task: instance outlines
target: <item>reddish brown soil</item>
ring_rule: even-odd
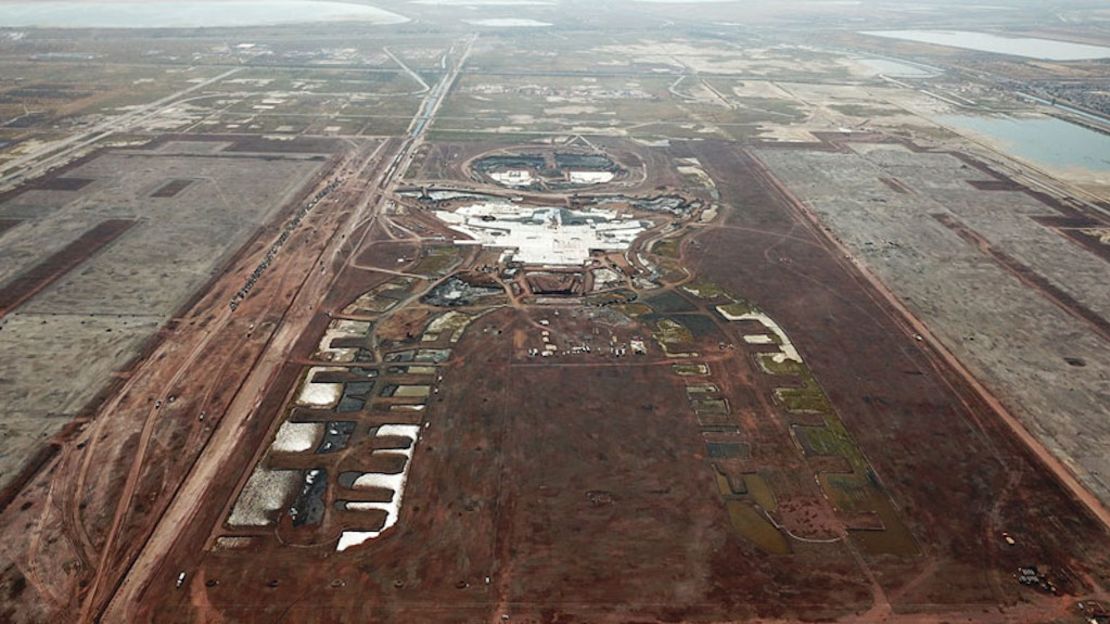
[[[613,364],[590,368],[549,366],[517,368],[507,377],[499,418],[506,430],[498,524],[500,609],[526,621],[592,622],[651,621],[729,621],[758,617],[829,618],[867,609],[871,594],[843,544],[797,545],[789,556],[760,552],[730,527],[702,441],[702,430],[687,401],[681,380],[667,366]],[[739,401],[731,418],[743,426],[743,437],[770,460],[761,466],[797,465],[800,459],[785,437],[769,440],[776,426],[766,426],[775,414],[756,408],[763,435],[755,437],[744,422],[743,393],[726,393]],[[800,478],[795,483],[776,483],[781,499],[799,500],[817,493]],[[713,381],[726,380],[740,362],[724,360],[711,364],[722,369]]]
[[[753,301],[786,327],[819,381],[925,546],[928,576],[914,579],[913,567],[885,561],[870,561],[897,611],[929,610],[943,605],[977,602],[1013,603],[1022,594],[1009,575],[1023,561],[1043,561],[1074,581],[1072,589],[1080,593],[1094,589],[1081,580],[1089,576],[1105,587],[1108,537],[1097,521],[1046,470],[970,387],[935,355],[915,342],[907,325],[762,176],[752,160],[738,147],[707,141],[690,147],[718,181],[723,201],[731,206],[721,227],[708,229],[696,239],[697,253],[687,256],[699,272]],[[1018,547],[1006,547],[999,532],[1021,533]]]
[[[725,206],[718,221],[681,241],[681,257],[696,273],[759,305],[787,330],[913,533],[919,555],[863,555],[847,528],[876,529],[875,516],[839,514],[816,485],[815,474],[849,469],[831,458],[805,459],[788,426],[793,423],[820,424],[819,416],[788,415],[769,397],[781,382],[759,371],[753,357],[767,348],[742,344],[748,324],[723,322],[708,305],[671,288],[638,323],[583,320],[595,308],[527,306],[515,301],[475,322],[440,370],[445,379],[418,420],[424,420],[397,527],[368,544],[336,554],[337,531],[377,521],[334,512],[318,531],[294,530],[288,523],[250,532],[259,540],[245,551],[212,551],[237,492],[263,454],[329,318],[358,295],[411,268],[421,242],[401,239],[380,219],[364,231],[371,243],[355,254],[363,230],[341,243],[352,264],[322,264],[318,253],[357,195],[323,213],[286,245],[293,259],[257,287],[228,325],[220,306],[253,268],[259,246],[185,318],[117,402],[123,429],[93,428],[81,441],[113,440],[111,469],[102,477],[87,469],[95,452],[68,448],[54,465],[54,480],[39,480],[15,502],[46,527],[58,499],[73,553],[54,546],[53,562],[73,555],[83,569],[99,568],[88,613],[97,613],[150,534],[148,530],[200,453],[219,414],[238,402],[249,416],[232,432],[235,449],[190,499],[199,502],[140,578],[151,578],[122,609],[141,622],[478,622],[583,623],[784,620],[1034,622],[1064,618],[1072,597],[1101,592],[1110,582],[1108,536],[951,366],[913,336],[913,329],[735,144],[700,142],[677,146],[668,156],[697,156],[716,180]],[[603,352],[541,361],[524,353],[545,329],[565,345],[606,326],[623,341],[647,337],[664,314],[689,323],[695,337],[690,345],[713,370],[707,378],[680,379],[653,343],[650,355],[616,359]],[[768,554],[732,529],[715,474],[736,487],[754,471],[774,490],[782,525],[803,539],[790,541],[789,554]],[[684,384],[713,383],[728,400],[730,412],[709,424],[693,412]],[[1048,567],[1067,598],[1050,598],[1016,584],[1012,571],[1028,563]],[[365,465],[368,443],[297,465],[338,471]],[[362,427],[401,418],[373,407],[350,417]],[[52,596],[48,582],[28,569],[25,596]],[[733,458],[709,458],[705,441],[745,448]],[[172,395],[180,399],[152,418],[150,399]],[[402,328],[425,315],[417,310],[398,317]],[[299,330],[289,337],[278,326],[292,318]],[[664,162],[664,151],[646,150],[650,163]],[[101,561],[97,555],[113,534],[115,545]],[[1002,530],[1018,538],[1013,548],[1001,541]],[[418,344],[408,329],[392,338]],[[211,417],[201,425],[195,417],[206,406]],[[189,573],[182,588],[174,587],[180,571]]]
[[[854,562],[840,546],[802,547],[790,558],[763,554],[732,532],[706,459],[699,426],[688,403],[682,383],[666,361],[611,362],[599,356],[589,362],[543,365],[522,358],[513,336],[536,332],[536,315],[506,309],[481,319],[480,328],[500,328],[500,334],[471,329],[442,374],[447,380],[425,416],[431,426],[423,433],[406,492],[401,524],[389,536],[347,553],[333,554],[330,541],[312,549],[293,549],[268,541],[247,558],[241,553],[201,553],[188,544],[205,543],[204,527],[219,527],[228,505],[215,506],[182,534],[172,565],[197,572],[189,591],[173,590],[174,568],[160,571],[148,597],[146,616],[161,621],[193,621],[209,608],[237,622],[300,621],[461,622],[490,621],[510,612],[514,621],[613,622],[644,617],[645,621],[782,615],[795,612],[794,600],[827,617],[867,608],[869,592],[859,581]],[[292,373],[277,381],[268,396],[285,397],[297,378]],[[797,458],[785,437],[778,448]],[[242,601],[247,593],[261,592],[259,601]],[[559,335],[568,327],[556,322],[551,328]],[[728,376],[731,369],[722,367],[718,380]]]
[[[66,436],[58,436],[59,453],[43,465],[42,472],[29,478],[0,525],[0,533],[25,535],[28,523],[39,526],[30,539],[5,539],[6,556],[32,562],[21,570],[28,588],[13,605],[18,605],[19,621],[58,621],[65,613],[77,618],[84,600],[89,614],[97,612],[127,569],[161,513],[206,444],[227,405],[267,345],[286,310],[273,302],[288,302],[315,268],[320,251],[348,212],[341,208],[352,200],[349,188],[313,211],[285,245],[279,259],[233,316],[226,304],[266,252],[288,218],[316,189],[310,185],[232,259],[230,266],[185,306],[183,313],[167,324],[146,351],[150,355],[134,371],[120,375],[105,409],[112,417],[83,418]],[[328,167],[315,184],[333,169]],[[56,571],[72,571],[59,577]]]
[[[424,309],[413,308],[401,311],[391,317],[377,327],[377,334],[383,341],[402,342],[419,336],[430,319],[431,311]]]
[[[109,219],[101,222],[61,249],[15,278],[0,290],[0,317],[3,317],[108,245],[134,225],[136,221],[124,219]]]
[[[820,418],[785,414],[769,397],[783,383],[760,372],[752,358],[767,347],[744,345],[740,337],[753,326],[723,323],[707,305],[671,289],[677,320],[701,316],[693,346],[713,371],[703,382],[717,384],[732,409],[709,425],[692,412],[681,380],[657,354],[619,362],[600,354],[541,362],[522,355],[543,327],[561,339],[589,334],[590,325],[573,319],[570,307],[556,320],[547,308],[514,304],[476,321],[442,370],[445,380],[429,405],[397,528],[365,546],[335,554],[328,538],[291,548],[272,538],[291,535],[285,526],[258,533],[267,537],[248,553],[205,551],[222,527],[235,492],[261,454],[243,454],[225,468],[231,479],[210,489],[211,501],[182,533],[140,599],[142,617],[157,620],[449,622],[527,622],[730,621],[751,618],[874,621],[1041,621],[1062,618],[1071,604],[1019,586],[1011,576],[1019,564],[1047,567],[1062,591],[1073,596],[1101,593],[1107,584],[1108,535],[947,362],[913,337],[913,328],[735,145],[700,141],[674,150],[706,162],[727,206],[718,222],[683,240],[681,256],[698,274],[755,303],[786,328],[915,537],[918,555],[865,555],[844,534],[881,527],[875,515],[837,513],[814,482],[815,474],[850,470],[842,460],[804,457],[789,430],[790,423],[819,424]],[[797,537],[786,556],[762,552],[730,527],[714,476],[716,470],[735,487],[756,470],[778,498],[778,519]],[[270,385],[242,445],[260,449],[273,431],[301,368],[287,365]],[[349,267],[322,308],[333,311],[390,276]],[[360,261],[386,268],[393,252],[413,257],[411,246],[386,241],[360,254]],[[328,321],[321,313],[310,325],[290,357],[304,363]],[[746,454],[721,460],[706,457],[706,434],[718,443],[741,443]],[[624,339],[649,335],[657,313],[619,330]],[[191,572],[185,588],[173,588],[179,570]],[[1018,539],[1016,547],[1004,544],[1003,530]],[[341,514],[328,532],[351,521]]]

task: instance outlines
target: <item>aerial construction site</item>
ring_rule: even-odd
[[[796,1],[758,8],[741,2],[417,0],[384,4],[288,0],[266,10],[250,0],[90,4],[0,1],[0,543],[0,622],[380,622],[385,623],[1110,622],[1110,55],[1110,12],[1097,3],[1012,3],[1014,7]]]

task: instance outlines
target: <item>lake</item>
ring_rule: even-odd
[[[920,42],[980,51],[1046,60],[1066,61],[1110,58],[1110,48],[1099,46],[1047,39],[1023,37],[1008,37],[972,31],[892,30],[888,31],[862,31],[867,35]]]
[[[988,137],[1002,146],[1005,152],[1040,166],[1059,169],[1080,169],[1096,172],[1110,172],[1110,136],[1052,117],[1022,117],[955,115],[943,115],[933,118],[937,122],[958,131],[962,130]]]
[[[501,28],[508,28],[521,27],[525,28],[546,27],[553,25],[550,23],[527,18],[486,18],[484,19],[468,19],[462,20],[471,25]]]
[[[887,59],[875,58],[867,58],[858,60],[873,73],[896,78],[912,78],[931,77],[943,73],[939,70],[922,65],[912,64]]]
[[[338,2],[320,2],[304,0],[193,0],[180,2],[83,2],[61,1],[25,2],[0,2],[0,27],[115,28],[175,28],[260,26],[316,22],[353,21],[376,24],[395,24],[409,21],[406,17],[375,7]]]

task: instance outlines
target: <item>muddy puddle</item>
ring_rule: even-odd
[[[355,429],[356,423],[352,421],[331,421],[326,424],[323,438],[316,450],[316,454],[323,454],[336,452],[347,447],[349,440]]]
[[[291,518],[294,527],[309,525],[317,525],[322,521],[326,506],[324,500],[327,487],[327,472],[321,468],[305,471],[301,490],[288,512]]]

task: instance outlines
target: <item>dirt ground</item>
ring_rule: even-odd
[[[865,269],[874,273],[1001,402],[1083,485],[1106,504],[1110,493],[1103,477],[1109,467],[1105,420],[1097,416],[1110,396],[1104,381],[1110,360],[1105,356],[1110,314],[1110,290],[1105,281],[1106,261],[1059,226],[1069,223],[1105,223],[1104,215],[1071,199],[1059,200],[1037,193],[976,187],[971,181],[1004,182],[1009,178],[972,157],[862,138],[860,143],[845,140],[842,152],[752,150],[785,189],[815,215]],[[894,191],[875,180],[884,175],[897,180],[905,192]]]
[[[432,285],[418,280],[385,315],[409,328],[399,333],[390,320],[381,355],[424,346],[450,348],[450,357],[437,366],[396,527],[365,544],[336,553],[339,531],[361,527],[349,512],[327,511],[320,528],[293,530],[286,516],[272,526],[243,531],[224,523],[237,491],[266,447],[328,323],[361,293],[398,280],[419,263],[419,252],[376,227],[357,265],[348,266],[266,393],[243,447],[264,449],[237,457],[208,494],[212,502],[186,527],[140,596],[139,615],[158,621],[271,621],[494,622],[738,621],[1049,621],[1068,617],[1075,599],[1106,592],[1106,534],[1096,520],[1051,476],[946,361],[919,340],[905,320],[765,178],[744,150],[722,142],[678,145],[668,155],[705,162],[726,207],[714,222],[684,229],[676,254],[693,274],[646,293],[634,307],[600,309],[575,303],[539,304],[511,298],[469,325],[460,343],[420,341],[419,326],[439,314],[414,296]],[[764,329],[753,321],[731,321],[718,310],[723,295],[694,293],[707,280],[784,328],[829,404],[828,412],[793,411],[776,394],[796,383],[768,373],[760,362],[779,347],[748,338]],[[880,497],[863,511],[841,506],[822,483],[865,474]],[[858,449],[858,455],[812,454],[804,438],[831,422],[843,422],[843,443]],[[1013,575],[1024,564],[1047,572],[1061,598],[1019,585]],[[362,426],[398,421],[385,398],[348,417]],[[297,467],[351,465],[364,451],[354,442],[338,459],[303,453]],[[547,362],[528,354],[542,334],[562,350]],[[621,357],[607,347],[644,339],[647,354]],[[352,496],[329,476],[327,502]],[[221,538],[248,537],[246,550],[218,547]],[[375,272],[398,253],[406,259],[393,273]],[[718,410],[698,401],[700,391],[722,399]],[[689,377],[678,370],[703,365],[705,371]],[[454,308],[471,314],[484,308],[477,303]],[[596,348],[583,354],[569,348],[587,342]]]
[[[866,31],[971,23],[993,32],[1104,44],[1097,9],[1026,3],[1019,9],[934,0],[929,6],[833,2],[734,3],[415,0],[397,8],[413,21],[379,28],[356,21],[211,29],[4,29],[0,40],[0,164],[0,623],[723,624],[727,622],[879,624],[1088,624],[1093,600],[1110,607],[1110,510],[1106,506],[1110,316],[1105,172],[1026,161],[1013,147],[947,124],[949,115],[1066,120],[1089,128],[1105,105],[1106,62],[1023,58],[878,38]],[[519,262],[550,243],[555,266]]]
[[[29,565],[4,570],[5,584],[11,583],[10,605],[18,610],[3,616],[18,621],[49,621],[78,608],[88,588],[114,583],[138,548],[217,426],[226,404],[236,395],[243,378],[272,337],[284,310],[270,306],[271,297],[286,301],[314,268],[321,246],[346,212],[325,211],[308,219],[314,227],[301,229],[286,243],[288,258],[271,269],[271,279],[258,286],[257,296],[231,317],[227,303],[267,252],[289,216],[316,189],[309,187],[304,190],[231,259],[231,266],[160,331],[156,343],[139,367],[118,373],[109,392],[111,419],[83,417],[58,440],[59,452],[30,477],[10,504],[1,530],[28,533],[29,540],[5,540],[5,561],[30,561]]]
[[[718,180],[722,180],[723,199],[744,209],[732,210],[721,227],[709,229],[695,239],[699,254],[693,265],[755,302],[791,328],[816,376],[868,456],[923,541],[928,564],[908,568],[876,562],[876,572],[896,611],[931,610],[941,605],[993,601],[1012,603],[1024,599],[1008,573],[1023,560],[1051,561],[1054,569],[1068,570],[1079,588],[1087,585],[1088,578],[1105,587],[1105,553],[1097,545],[1106,541],[1104,529],[1041,468],[959,378],[917,342],[905,326],[796,214],[775,197],[773,189],[752,172],[751,160],[739,149],[715,143],[695,148]],[[1017,548],[1010,548],[998,537],[1002,531],[1023,535]]]
[[[802,548],[791,558],[763,555],[731,530],[706,459],[698,422],[669,360],[655,358],[624,364],[603,361],[542,365],[526,360],[511,337],[535,327],[528,314],[504,309],[474,323],[501,330],[500,338],[472,330],[442,372],[445,382],[424,418],[430,425],[422,435],[398,530],[365,548],[334,554],[331,544],[293,550],[267,539],[256,557],[233,551],[198,553],[184,542],[174,558],[178,565],[197,571],[188,591],[172,590],[174,571],[162,570],[167,589],[150,588],[148,616],[163,621],[188,621],[217,612],[236,621],[321,621],[368,618],[377,621],[489,622],[506,613],[516,621],[625,621],[628,617],[713,619],[790,614],[791,606],[774,607],[775,597],[794,596],[802,605],[835,604],[826,616],[866,608],[869,591],[856,581],[854,565],[841,546]],[[265,605],[241,602],[243,591],[267,591]],[[629,387],[637,388],[636,401],[625,401]],[[821,567],[802,575],[802,565]],[[564,308],[563,316],[587,311]]]

